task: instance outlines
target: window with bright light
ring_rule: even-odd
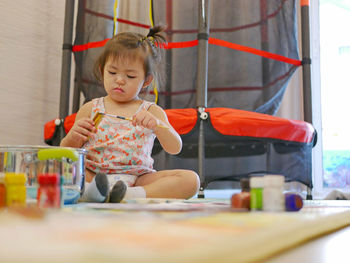
[[[320,34],[320,65],[321,87],[322,128],[323,162],[323,186],[327,188],[344,188],[350,186],[350,123],[349,119],[350,91],[350,36],[349,29],[350,21],[350,0],[319,0]]]

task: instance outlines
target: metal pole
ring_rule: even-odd
[[[166,66],[166,71],[167,81],[165,89],[168,95],[165,95],[165,100],[164,105],[166,109],[170,109],[172,106],[172,76],[172,53],[173,55],[172,49],[168,49],[166,53],[166,63],[165,68]],[[167,0],[166,3],[166,20],[168,29],[167,34],[167,41],[172,43],[173,35],[172,31],[173,27],[173,14],[172,16],[173,8],[173,0]]]
[[[62,60],[61,77],[60,103],[59,113],[59,117],[63,120],[69,113],[69,99],[70,87],[71,65],[71,58],[72,38],[74,15],[74,8],[75,0],[66,0],[65,11],[64,31],[63,44]]]
[[[260,16],[261,22],[260,27],[261,45],[261,49],[264,51],[269,51],[268,28],[268,5],[267,0],[260,0]],[[262,85],[263,89],[262,91],[263,103],[265,104],[271,98],[271,94],[270,96],[271,91],[267,88],[266,87],[269,82],[270,82],[270,78],[269,59],[264,57],[261,57],[262,71]]]
[[[302,57],[303,89],[303,99],[304,117],[304,121],[308,122],[312,124],[313,123],[312,112],[312,103],[311,70],[311,61],[310,38],[310,19],[309,12],[310,0],[300,0],[301,10],[301,20],[302,42],[302,53],[303,59]],[[307,187],[307,195],[306,199],[311,200],[312,198],[312,193],[311,188]]]
[[[196,104],[198,108],[201,107],[207,108],[207,84],[208,62],[208,49],[209,27],[209,9],[208,4],[209,6],[209,0],[198,0],[199,7],[198,18],[199,29],[198,36],[198,46],[197,67],[196,98]]]
[[[72,113],[76,113],[79,109],[81,105],[80,106],[80,101],[83,83],[82,84],[83,65],[82,60],[83,62],[83,52],[78,52],[74,54],[75,60],[75,76],[73,96],[72,105]],[[76,28],[74,44],[83,44],[84,42],[84,37],[85,13],[85,9],[86,1],[84,0],[78,0],[78,6],[76,24]]]
[[[312,124],[313,120],[312,119],[312,102],[311,79],[311,68],[310,35],[310,31],[309,10],[309,6],[310,2],[303,0],[301,3],[301,11],[302,45],[302,52],[303,60],[302,58],[303,63],[302,67],[303,71],[303,97],[304,117],[304,121],[308,122]]]
[[[204,125],[204,121],[208,118],[208,114],[204,111],[207,106],[207,92],[208,56],[208,49],[209,27],[209,0],[198,0],[198,23],[199,27],[198,38],[198,46],[197,65],[196,100],[197,108],[200,118],[199,134],[198,143],[198,171],[200,178],[201,183],[200,188],[198,195],[199,198],[204,198],[205,178],[205,142]]]

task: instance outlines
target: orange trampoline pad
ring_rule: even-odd
[[[211,123],[215,130],[223,135],[232,136],[266,138],[305,143],[311,143],[313,140],[315,131],[312,125],[304,121],[282,118],[260,113],[228,108],[207,108],[205,111],[209,114]],[[198,120],[197,110],[192,108],[187,108],[185,109],[171,109],[165,110],[168,117],[169,122],[180,135],[186,134],[193,130]],[[45,124],[44,135],[45,140],[53,137],[56,126],[53,120]],[[68,133],[70,129],[73,125],[75,120],[76,114],[73,114],[65,118],[64,125],[65,132]]]
[[[247,111],[228,108],[207,108],[206,110],[209,114],[211,122],[215,130],[224,135],[234,136],[264,138],[268,138],[305,143],[311,143],[313,140],[315,131],[312,125],[306,122],[277,117],[265,114]],[[196,109],[169,109],[171,110],[165,110],[171,124],[179,134],[185,134],[191,131],[195,126],[198,118]]]

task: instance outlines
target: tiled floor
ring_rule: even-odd
[[[239,189],[209,189],[204,191],[205,198],[211,198],[226,199],[230,199],[233,194],[242,191]]]

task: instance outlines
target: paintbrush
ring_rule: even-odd
[[[132,121],[132,119],[131,118],[115,115],[99,112],[97,112],[93,118],[93,120],[95,123],[95,127],[97,128],[103,117],[104,116],[108,116],[114,118],[125,120]],[[157,125],[157,127],[167,129],[169,129],[169,127],[161,125]]]

